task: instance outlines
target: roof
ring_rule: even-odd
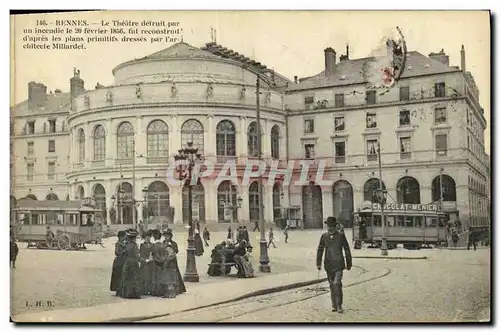
[[[14,116],[19,116],[36,113],[45,113],[68,112],[70,111],[71,103],[70,93],[68,92],[66,93],[49,93],[43,105],[34,107],[33,106],[29,107],[28,104],[29,104],[28,99],[18,104],[13,107]]]
[[[360,59],[342,60],[336,64],[334,74],[326,78],[324,70],[318,74],[310,77],[301,79],[300,83],[289,87],[288,91],[303,90],[312,88],[338,86],[354,84],[364,84],[365,80],[362,73],[363,67],[366,62],[375,60],[375,57],[369,57]],[[434,59],[427,57],[416,51],[412,51],[407,54],[405,69],[401,77],[401,79],[417,76],[443,73],[456,72],[461,70],[446,65]]]
[[[212,59],[219,58],[211,53],[195,47],[188,44],[184,42],[180,42],[171,46],[160,51],[156,52],[138,60],[149,59],[175,58],[214,58]]]
[[[54,200],[56,201],[48,200],[42,200],[22,199],[17,200],[17,210],[30,209],[36,209],[41,210],[45,209],[50,210],[77,210],[94,211],[95,209],[88,207],[82,207],[83,200],[70,201],[62,200]]]

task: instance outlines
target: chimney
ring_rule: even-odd
[[[465,52],[464,45],[462,45],[461,50],[461,68],[463,72],[466,72],[465,54]]]
[[[444,53],[444,49],[440,49],[442,50],[438,53],[431,53],[429,54],[429,58],[436,60],[446,65],[447,66],[449,66],[449,56]]]
[[[329,47],[324,50],[325,58],[325,76],[328,77],[333,75],[336,63],[336,53],[334,49],[330,47]]]
[[[28,83],[28,107],[30,108],[39,106],[44,104],[45,101],[47,96],[47,87],[43,84],[32,81]]]
[[[85,92],[84,85],[84,80],[80,78],[80,71],[75,68],[74,69],[74,75],[70,80],[70,91],[71,99],[72,99],[84,93]]]
[[[349,60],[349,47],[347,43],[346,48],[346,53],[345,55],[341,55],[339,60],[341,61],[348,60]]]
[[[294,76],[294,83],[297,84],[298,84],[298,76]]]

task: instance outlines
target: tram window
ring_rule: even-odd
[[[39,223],[39,215],[37,214],[32,214],[32,220],[31,224],[34,225],[38,225]]]
[[[381,220],[381,216],[379,215],[375,215],[374,218],[374,226],[379,227],[383,226],[382,225]]]
[[[416,216],[415,215],[414,220],[415,227],[422,227],[423,225],[422,226],[422,221],[423,217],[421,216]]]
[[[414,227],[414,217],[412,216],[405,216],[405,227]]]
[[[395,226],[395,217],[393,216],[388,216],[387,219],[388,226],[392,226],[391,227]]]
[[[64,223],[64,215],[62,214],[57,214],[57,224],[59,225],[63,225]]]
[[[404,225],[404,216],[397,216],[396,219],[396,226],[399,227],[403,227]]]
[[[19,218],[20,221],[22,221],[22,224],[27,225],[29,225],[30,221],[29,215],[21,214]]]
[[[436,227],[437,223],[437,218],[427,217],[426,220],[426,226],[429,227]]]

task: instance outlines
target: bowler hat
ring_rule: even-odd
[[[173,236],[173,232],[172,229],[168,228],[163,234],[164,236],[168,235]]]
[[[129,236],[133,237],[137,237],[138,233],[135,229],[129,229],[126,231],[126,235]]]
[[[328,217],[325,223],[326,224],[328,225],[326,226],[335,226],[337,223],[336,219],[337,218],[329,216],[331,217]]]

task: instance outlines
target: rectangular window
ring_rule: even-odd
[[[56,131],[56,120],[54,119],[48,121],[49,123],[49,133],[55,133]]]
[[[445,123],[447,122],[447,118],[446,107],[438,107],[440,108],[435,108],[435,123],[436,125]]]
[[[49,140],[48,143],[48,152],[55,152],[55,140]]]
[[[366,92],[366,104],[370,105],[375,104],[376,104],[376,91],[372,90]]]
[[[306,110],[310,110],[314,108],[314,97],[305,97],[304,100],[305,108]]]
[[[28,181],[32,181],[34,178],[34,164],[32,163],[28,163],[27,166],[27,179]]]
[[[27,142],[27,154],[28,156],[32,156],[34,153],[34,143],[32,140],[31,142]]]
[[[410,125],[410,111],[408,110],[403,110],[399,112],[399,126],[405,126]]]
[[[335,142],[335,163],[345,163],[346,161],[346,143],[344,142]]]
[[[344,94],[335,94],[335,107],[337,108],[344,107]]]
[[[315,157],[315,145],[313,144],[305,144],[305,158],[308,159],[314,159]]]
[[[377,126],[376,114],[374,113],[366,113],[366,128],[376,128]]]
[[[314,120],[312,119],[308,119],[304,120],[304,133],[314,133]]]
[[[399,93],[400,99],[400,101],[405,101],[410,100],[410,90],[408,86],[406,87],[400,87]]]
[[[334,118],[334,122],[335,128],[334,128],[336,132],[339,131],[344,131],[345,129],[344,117],[343,116],[341,117],[336,117]]]
[[[411,159],[411,141],[410,137],[401,137],[400,140],[400,158],[403,159]]]
[[[377,158],[378,140],[374,139],[372,140],[367,140],[367,160],[369,161],[373,161],[377,160]]]
[[[445,83],[436,83],[435,86],[435,97],[441,97],[441,98],[446,96],[445,89]]]
[[[55,175],[55,162],[49,162],[48,165],[48,179],[54,179]]]
[[[436,154],[439,156],[446,156],[447,154],[447,136],[446,134],[442,134],[440,135],[436,135],[435,138],[435,144]]]
[[[31,121],[27,122],[27,134],[34,134],[35,132],[35,121]]]

